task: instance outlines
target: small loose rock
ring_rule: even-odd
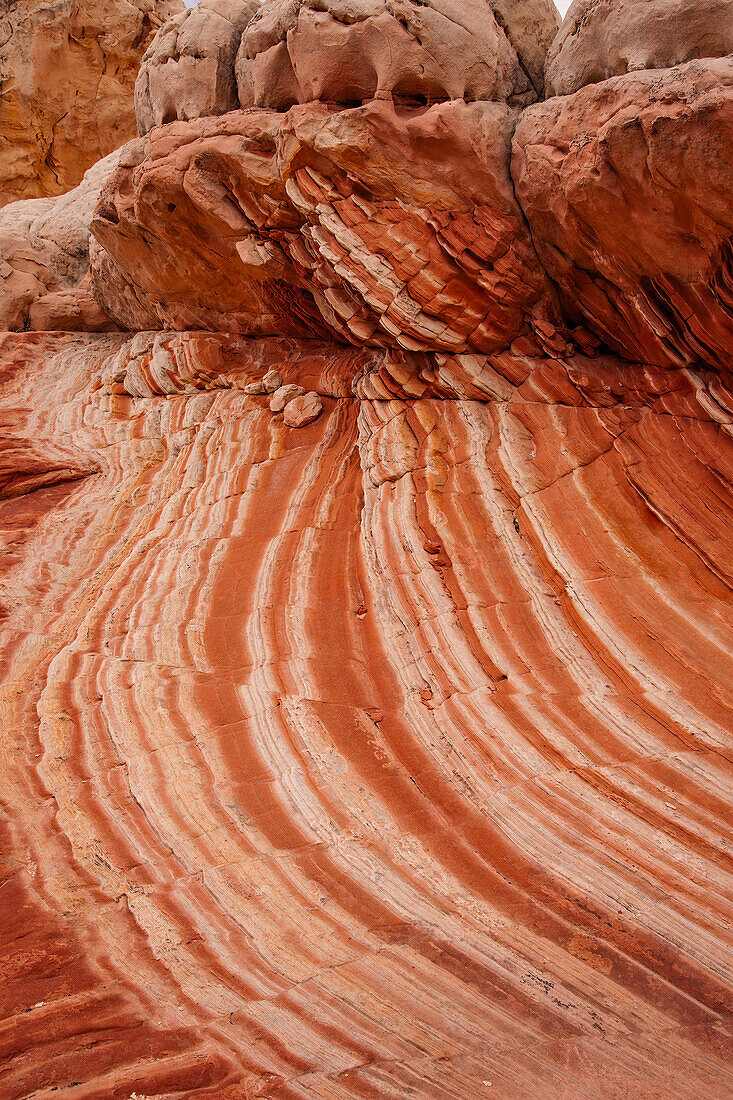
[[[323,407],[320,397],[315,392],[309,392],[290,401],[284,409],[284,421],[286,425],[296,428],[305,426],[316,420],[321,414]]]
[[[280,372],[275,370],[271,370],[266,374],[262,380],[262,392],[272,394],[282,387],[283,382]]]
[[[274,393],[270,402],[270,410],[274,413],[278,413],[282,412],[288,403],[294,399],[306,394],[306,390],[299,386],[291,384],[282,386]]]

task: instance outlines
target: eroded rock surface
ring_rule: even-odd
[[[135,87],[135,110],[140,134],[146,133],[152,128],[175,120],[222,114],[239,107],[234,65],[244,29],[259,9],[258,0],[200,0],[197,5],[173,17],[155,38],[143,57]]]
[[[236,66],[240,105],[282,109],[313,100],[351,105],[386,97],[410,104],[454,99],[507,101],[518,104],[530,102],[542,88],[544,58],[557,27],[555,6],[545,0],[462,0],[320,0],[267,0],[244,34]]]
[[[568,309],[576,311],[606,342],[631,360],[684,363],[694,360],[733,365],[733,207],[729,193],[733,165],[733,58],[694,62],[671,69],[628,74],[537,105],[522,114],[514,139],[513,175],[518,199],[533,231],[533,239],[545,268],[565,294]]]
[[[733,8],[727,0],[576,0],[571,6],[547,56],[546,82],[548,95],[565,95],[576,91],[585,85],[599,82],[632,71],[669,68],[695,59],[721,57],[733,52]]]
[[[140,59],[148,42],[168,17],[184,7],[179,0],[14,0],[0,7],[0,206],[21,199],[59,195],[78,184],[89,167],[133,136],[136,131],[133,104],[133,90]]]
[[[515,198],[509,173],[510,140],[517,113],[503,104],[450,102],[419,112],[399,113],[393,104],[375,101],[357,110],[336,111],[318,103],[296,107],[285,113],[255,110],[168,126],[150,134],[144,148],[113,174],[102,194],[91,229],[121,276],[112,281],[105,266],[94,282],[103,307],[125,327],[138,327],[125,304],[144,295],[161,325],[336,338],[350,343],[400,346],[407,349],[488,350],[505,346],[529,328],[529,317],[551,318],[554,300]],[[106,260],[95,255],[93,269]]]
[[[0,329],[14,331],[32,329],[58,329],[96,331],[112,328],[114,323],[92,296],[89,250],[90,244],[89,224],[102,187],[119,163],[119,153],[112,153],[89,169],[80,185],[65,195],[54,198],[22,200],[0,210]]]
[[[733,1093],[730,846],[733,649],[733,363],[730,165],[733,73],[727,57],[621,74],[534,104],[546,9],[537,3],[488,3],[475,49],[505,33],[526,84],[472,103],[429,92],[438,69],[467,84],[467,54],[443,63],[478,3],[267,3],[245,32],[215,4],[172,24],[151,48],[140,88],[151,126],[64,198],[18,203],[0,213],[0,304],[17,328],[93,327],[87,307],[117,332],[26,331],[0,335],[0,940],[0,1093],[74,1100],[408,1100],[716,1100]],[[238,60],[253,61],[265,105],[232,109],[231,57],[239,36]],[[382,98],[349,105],[343,92],[356,72],[376,76]],[[639,50],[653,47],[653,0],[640,26]],[[299,86],[291,104],[282,89],[285,53]],[[505,87],[504,52],[493,61],[495,88]],[[392,51],[373,52],[377,23]],[[198,26],[199,63],[186,34]]]

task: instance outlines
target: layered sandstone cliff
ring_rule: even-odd
[[[0,222],[0,336],[2,635],[0,936],[3,946],[0,1097],[388,1100],[555,1100],[716,1100],[733,1092],[730,860],[731,828],[733,202],[733,75],[723,12],[708,35],[699,5],[690,3],[689,44],[660,53],[660,4],[577,0],[548,53],[555,12],[541,0],[316,0],[208,1],[167,24],[145,54],[136,91],[140,133],[62,198],[11,204]],[[637,50],[622,66],[614,51],[631,11]]]

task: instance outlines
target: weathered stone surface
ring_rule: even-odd
[[[222,114],[236,108],[238,104],[234,64],[243,31],[259,8],[258,0],[200,0],[199,4],[171,18],[156,36],[143,57],[135,87],[135,109],[139,132],[144,135],[152,128],[175,120]]]
[[[694,62],[668,70],[628,74],[531,107],[520,118],[514,141],[513,173],[517,196],[530,225],[543,266],[563,290],[567,309],[578,314],[606,343],[630,359],[663,364],[696,361],[733,366],[733,207],[729,185],[733,172],[733,58]]]
[[[87,169],[136,134],[132,92],[140,58],[152,36],[168,17],[184,7],[178,0],[15,0],[0,11],[0,206],[17,200],[61,194],[79,183]]]
[[[413,355],[217,334],[21,334],[3,338],[0,418],[52,465],[73,440],[78,478],[0,501],[3,583],[0,799],[14,829],[4,838],[0,925],[18,979],[4,986],[3,1087],[16,1096],[67,1088],[88,1096],[289,1097],[458,1097],[719,1100],[733,1085],[724,1036],[731,991],[726,959],[731,912],[726,882],[729,793],[731,517],[730,379],[716,370],[652,368],[613,359]],[[285,381],[319,393],[325,412],[308,430],[295,431],[241,389],[276,367]]]
[[[557,12],[549,0],[358,0],[267,0],[244,33],[236,64],[240,104],[285,110],[296,104],[315,100],[352,106],[376,98],[390,97],[397,102],[433,102],[452,99],[505,101],[519,105],[534,100],[542,87],[544,57],[557,29]]]
[[[581,87],[632,71],[669,68],[695,59],[721,57],[733,52],[733,7],[728,0],[587,0],[575,0],[568,11],[562,26],[548,53],[546,77],[548,95],[565,95],[576,91]]]
[[[730,58],[620,76],[520,111],[504,102],[309,104],[233,111],[154,127],[63,199],[22,202],[0,214],[5,313],[23,327],[63,320],[55,295],[74,303],[64,323],[93,327],[82,305],[95,301],[124,332],[21,332],[0,334],[0,1092],[2,1099],[149,1100],[718,1100],[733,1093],[730,875],[733,684],[733,340]],[[170,68],[181,114],[213,110],[228,39],[202,36],[201,85],[189,104],[187,66]],[[377,6],[338,4],[360,18],[335,30],[346,74]],[[517,37],[540,7],[501,0]],[[440,8],[410,3],[408,27]],[[292,42],[307,6],[291,3]],[[400,57],[384,54],[382,72],[398,72]]]
[[[283,381],[282,376],[279,370],[273,369],[266,373],[262,379],[262,392],[266,394],[273,394],[282,387]]]
[[[56,198],[23,200],[9,205],[0,211],[0,329],[13,330],[36,329],[79,329],[89,331],[101,331],[113,327],[113,323],[92,297],[89,252],[89,225],[102,186],[118,164],[119,154],[113,153],[88,170],[81,184],[67,194]]]
[[[292,384],[281,386],[273,393],[269,408],[274,413],[282,412],[287,404],[295,398],[304,396],[306,392],[302,387]]]
[[[554,317],[552,294],[537,259],[509,177],[509,150],[517,113],[501,104],[457,102],[436,105],[425,112],[398,113],[392,104],[379,102],[341,113],[318,103],[297,107],[285,114],[260,109],[170,125],[149,135],[144,151],[126,160],[103,191],[91,229],[120,274],[119,280],[93,254],[94,284],[101,304],[124,327],[143,327],[124,305],[130,296],[150,302],[159,325],[177,328],[204,327],[257,334],[280,333],[418,350],[434,348],[487,351],[506,346],[535,321]]]
[[[318,419],[323,410],[323,403],[316,393],[310,392],[294,397],[288,401],[284,408],[283,417],[284,422],[288,427],[299,428],[304,427]]]

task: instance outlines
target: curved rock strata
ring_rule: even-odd
[[[0,1100],[630,1100],[717,1100],[733,1093],[732,815],[733,357],[731,59],[656,52],[658,0],[633,9],[640,34],[633,57],[610,56],[629,3],[575,4],[549,57],[550,88],[561,64],[582,77],[565,94],[539,102],[550,9],[538,0],[269,0],[255,18],[245,0],[210,0],[166,26],[148,51],[137,89],[141,133],[60,199],[14,203],[0,214],[0,325],[26,330],[0,334]],[[235,76],[251,90],[253,106],[237,107]],[[454,54],[470,28],[474,53]],[[670,67],[641,71],[645,56]]]
[[[423,112],[398,113],[392,105],[375,101],[357,110],[338,113],[318,104],[292,108],[286,115],[261,109],[163,127],[138,144],[103,189],[91,228],[104,250],[92,260],[96,293],[105,310],[125,328],[152,327],[141,324],[140,302],[157,327],[224,329],[256,334],[328,335],[354,344],[397,345],[408,350],[495,351],[529,330],[529,316],[552,317],[553,299],[512,191],[508,152],[517,114],[502,104],[450,102]]]
[[[82,1080],[80,1096],[111,1096],[121,1081],[150,1095],[308,1097],[483,1095],[589,1097],[656,1096],[712,1098],[733,1084],[724,1041],[730,1022],[728,855],[730,591],[731,394],[717,372],[636,368],[612,358],[564,362],[516,355],[432,357],[206,334],[18,335],[3,340],[4,406],[14,408],[15,433],[49,454],[71,437],[88,468],[79,481],[35,487],[0,504],[6,561],[3,803],[13,822],[11,882],[38,912],[72,912],[74,934],[91,976],[38,975],[15,1003],[25,1040],[5,1055],[5,1082],[18,1095]],[[70,1054],[82,1028],[105,1028],[103,989],[121,988],[127,1022],[159,1056],[141,1067],[131,1037],[120,1033],[94,1068]],[[270,413],[268,398],[243,393],[275,366],[283,381],[319,392],[325,415],[297,432]],[[85,1025],[66,1025],[71,995],[84,1007]]]

